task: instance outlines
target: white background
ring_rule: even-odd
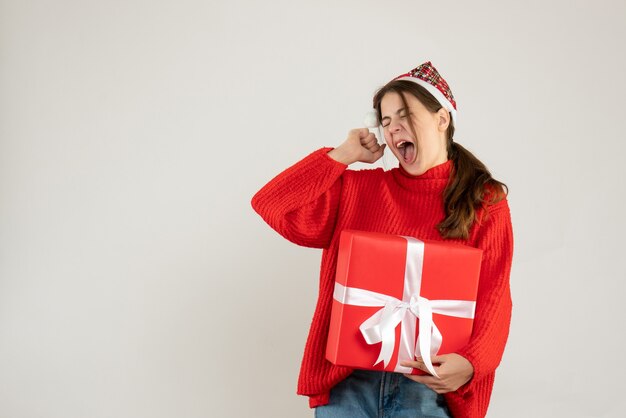
[[[448,81],[458,103],[459,123],[455,139],[477,154],[508,187],[516,244],[512,277],[514,313],[509,342],[496,381],[489,417],[622,417],[624,413],[625,292],[624,255],[624,133],[626,5],[623,1],[475,1],[471,2],[365,1],[81,1],[1,0],[0,5],[0,418],[306,417],[312,415],[305,398],[294,395],[300,361],[317,294],[320,251],[293,246],[264,224],[249,206],[252,195],[273,176],[317,148],[341,144],[349,129],[360,126],[375,90],[391,78],[429,59]]]

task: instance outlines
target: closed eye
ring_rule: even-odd
[[[382,125],[383,127],[384,128],[389,126],[390,122],[389,123],[389,118],[384,118],[388,121],[387,123]],[[403,114],[398,116],[402,119],[406,119],[408,115],[407,114]],[[411,114],[410,112],[409,115]]]
[[[412,115],[412,113],[411,112],[407,112],[407,108],[401,108],[397,110],[395,114],[399,116],[401,119],[405,119],[408,115]],[[384,127],[388,127],[390,123],[391,119],[388,115],[382,118],[383,125],[382,123],[383,128]],[[387,124],[384,124],[386,120]]]

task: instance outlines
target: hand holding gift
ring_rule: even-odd
[[[419,375],[405,374],[405,376],[412,380],[426,385],[436,392],[440,394],[456,391],[460,387],[469,381],[473,375],[473,367],[469,361],[463,357],[455,353],[436,356],[432,358],[433,363],[438,363],[441,365],[435,367],[438,377],[430,375]],[[415,368],[427,373],[429,373],[426,366],[420,357],[414,361],[400,361],[402,366]]]

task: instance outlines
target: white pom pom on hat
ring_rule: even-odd
[[[408,72],[400,75],[390,81],[403,80],[408,80],[416,83],[428,90],[451,115],[456,127],[457,119],[456,102],[448,84],[435,68],[429,60]]]
[[[371,110],[366,113],[366,114],[364,118],[364,123],[367,128],[375,128],[378,126],[377,115],[375,111]]]

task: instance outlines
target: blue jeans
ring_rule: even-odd
[[[421,383],[414,382],[400,373],[359,370],[354,370],[352,374],[331,389],[329,405],[315,407],[315,418],[354,418],[361,417],[384,418],[390,417],[397,418],[451,418],[444,396],[437,393]]]

